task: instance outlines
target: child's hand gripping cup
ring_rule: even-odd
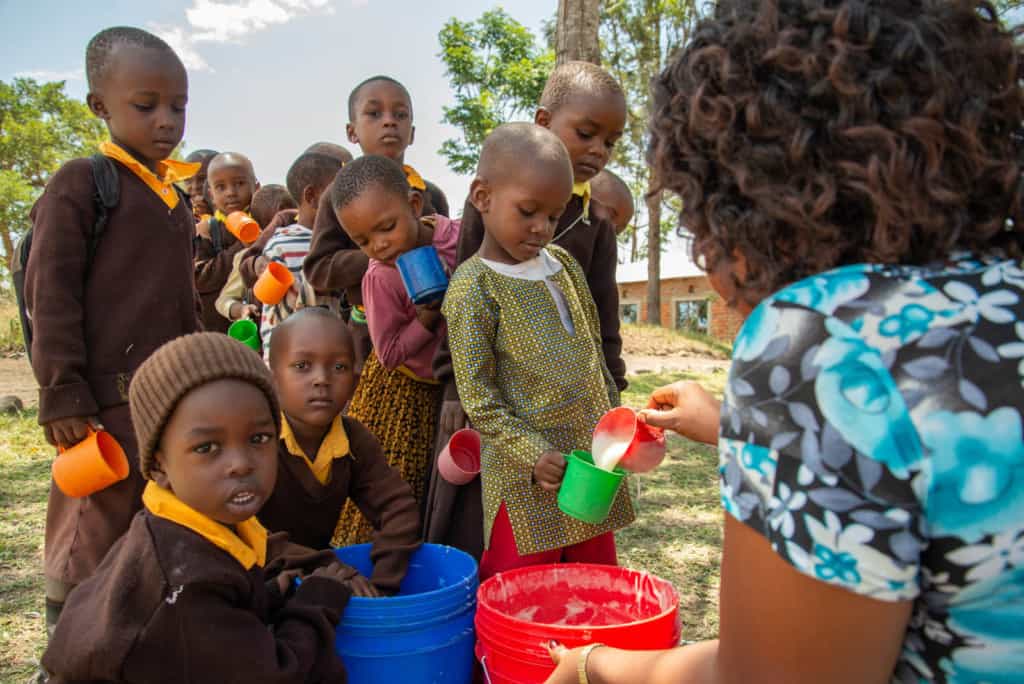
[[[474,479],[480,472],[481,438],[478,432],[469,428],[464,428],[454,433],[447,444],[438,456],[437,467],[440,475],[448,482],[457,486],[465,485]]]
[[[231,324],[228,330],[228,335],[232,338],[259,352],[261,342],[258,327],[254,321],[246,318],[238,320]]]
[[[260,234],[260,227],[256,221],[243,211],[236,211],[231,213],[226,217],[225,224],[229,232],[245,245],[249,245],[257,240]]]
[[[255,297],[264,304],[273,306],[281,302],[294,282],[294,276],[283,264],[276,262],[270,262],[264,272],[255,283],[253,290]]]
[[[87,437],[70,448],[60,448],[58,456],[51,465],[54,482],[65,495],[76,498],[88,496],[104,489],[126,478],[129,473],[129,466],[125,452],[114,437],[105,431],[98,431],[90,429]]]
[[[590,524],[601,524],[608,516],[626,472],[619,467],[610,472],[594,465],[594,458],[585,451],[577,450],[566,456],[567,465],[557,501],[559,509],[567,515]]]
[[[399,256],[396,262],[402,281],[411,300],[415,305],[431,304],[442,300],[447,290],[449,280],[442,261],[435,247],[429,245],[411,250]]]

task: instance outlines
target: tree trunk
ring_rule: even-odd
[[[565,62],[577,60],[600,64],[599,30],[600,0],[559,0],[556,34],[556,63],[561,64]]]
[[[661,316],[660,260],[661,254],[661,191],[645,197],[648,216],[648,270],[646,323],[653,325],[661,325],[662,321]],[[649,190],[654,187],[654,179],[652,174]]]

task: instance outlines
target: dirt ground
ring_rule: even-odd
[[[36,382],[27,358],[23,357],[17,358],[6,358],[0,357],[0,397],[11,395],[19,397],[27,408],[38,404],[38,394]]]

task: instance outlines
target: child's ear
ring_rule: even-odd
[[[318,188],[312,185],[303,187],[302,196],[299,203],[306,202],[315,208],[319,206],[320,199],[325,189],[323,188]]]
[[[153,453],[153,462],[150,468],[150,476],[156,484],[165,489],[173,491],[171,485],[164,469],[164,456],[162,452],[158,450]]]
[[[86,101],[87,105],[92,113],[98,118],[105,120],[109,119],[110,115],[103,101],[102,96],[96,93],[91,92],[87,94]]]
[[[421,217],[423,209],[423,196],[419,190],[411,189],[409,193],[409,202],[414,214],[417,218]]]
[[[539,107],[535,113],[535,117],[534,120],[535,124],[539,125],[545,128],[550,128],[551,118],[551,113],[546,107]]]
[[[472,181],[469,193],[469,198],[474,207],[482,214],[486,214],[489,210],[491,195],[490,189],[486,182],[478,176]]]
[[[358,136],[356,134],[355,127],[351,122],[346,125],[346,133],[348,141],[353,144],[359,144]]]

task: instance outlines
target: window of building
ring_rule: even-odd
[[[635,324],[639,322],[640,307],[638,303],[624,303],[620,305],[620,318],[622,323],[631,324]]]
[[[707,300],[675,300],[675,326],[677,330],[707,334],[709,321]]]

